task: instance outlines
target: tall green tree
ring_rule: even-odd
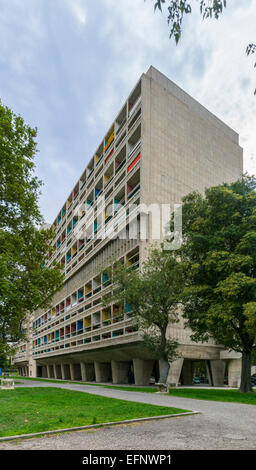
[[[181,297],[186,325],[192,329],[192,338],[196,341],[203,341],[212,338],[227,349],[236,351],[242,354],[241,392],[251,391],[251,355],[256,346],[256,178],[247,175],[232,184],[225,184],[207,189],[204,196],[194,192],[185,197],[183,201],[183,231],[184,243],[180,251],[176,253],[183,264],[183,277],[184,289]]]
[[[120,308],[124,308],[125,304],[130,305],[135,315],[135,322],[142,335],[143,345],[154,357],[160,361],[160,383],[166,383],[170,364],[177,356],[177,342],[167,337],[167,330],[168,324],[178,322],[178,317],[180,286],[179,282],[177,282],[176,273],[177,262],[174,257],[169,256],[160,248],[153,247],[149,250],[146,260],[143,262],[140,270],[135,270],[119,263],[114,265],[114,269],[109,271],[113,285],[113,291],[104,298],[104,304],[108,305],[110,301],[114,302],[119,304]]]
[[[47,268],[44,264],[51,251],[49,244],[55,234],[51,230],[39,230],[43,220],[38,205],[41,183],[35,175],[35,165],[34,161],[37,150],[36,137],[37,131],[24,123],[22,117],[16,115],[7,107],[0,103],[0,351],[8,350],[10,343],[15,342],[22,338],[24,330],[22,324],[28,315],[39,307],[43,307],[49,304],[55,292],[61,288],[63,281],[63,275],[58,266]]]
[[[167,3],[167,20],[170,27],[170,38],[174,37],[176,44],[179,42],[182,34],[182,29],[183,23],[185,16],[193,12],[192,6],[194,1],[188,0],[154,0],[155,3],[154,8],[160,10],[162,13],[162,7]],[[203,19],[218,19],[222,15],[224,11],[227,6],[227,0],[200,0],[199,5],[197,1],[197,8],[199,7]],[[248,56],[254,54],[256,51],[256,44],[252,43],[246,47],[246,53]],[[254,93],[256,96],[256,87]]]

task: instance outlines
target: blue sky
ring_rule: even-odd
[[[228,7],[220,21],[202,21],[199,15],[199,1],[191,0],[195,13],[185,21],[184,33],[178,48],[168,37],[168,28],[165,15],[153,11],[154,0],[52,0],[0,0],[0,97],[3,103],[25,118],[26,122],[38,128],[37,174],[44,183],[39,204],[46,221],[52,222],[103,137],[128,94],[142,73],[153,65],[165,74],[240,134],[240,143],[244,148],[244,168],[250,173],[256,173],[256,98],[252,95],[256,84],[256,71],[253,67],[253,60],[246,57],[245,50],[247,43],[256,42],[256,0],[228,0]]]

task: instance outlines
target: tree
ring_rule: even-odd
[[[169,369],[169,362],[173,361],[177,354],[177,342],[167,338],[167,328],[169,323],[174,323],[178,321],[179,294],[180,294],[179,285],[176,281],[176,271],[177,263],[174,257],[169,256],[160,248],[153,247],[150,250],[146,259],[143,263],[140,271],[128,267],[119,263],[114,264],[114,269],[108,271],[111,280],[113,284],[113,291],[104,297],[103,301],[106,306],[112,301],[119,304],[120,308],[124,308],[125,304],[131,307],[135,315],[135,322],[142,334],[143,346],[152,353],[153,357],[160,360],[160,383],[166,383]]]
[[[182,26],[185,15],[192,13],[192,2],[187,0],[155,0],[155,4],[154,8],[162,11],[162,5],[168,2],[169,6],[167,8],[168,12],[168,16],[167,20],[169,25],[171,25],[170,38],[174,37],[177,46],[182,34]],[[204,19],[213,18],[218,19],[222,14],[227,5],[227,0],[200,0],[200,12]],[[256,44],[250,43],[246,49],[246,53],[248,56],[256,52]],[[254,93],[256,96],[256,87]],[[256,68],[256,63],[254,65]]]
[[[7,107],[3,106],[0,101],[0,347],[1,351],[9,350],[10,343],[15,342],[24,337],[24,330],[22,325],[27,316],[39,307],[43,307],[49,304],[55,292],[61,288],[64,276],[57,265],[49,269],[44,264],[51,251],[49,244],[55,234],[50,230],[38,230],[43,221],[38,205],[41,183],[34,174],[35,165],[34,160],[37,151],[35,139],[37,131],[26,125],[21,117],[16,115]]]
[[[205,193],[205,197],[195,192],[188,195],[183,199],[183,229],[184,243],[181,249],[175,254],[182,260],[184,289],[181,296],[183,307],[183,314],[187,325],[193,330],[192,338],[196,341],[203,341],[212,338],[227,349],[236,351],[242,354],[241,392],[251,392],[251,355],[256,347],[256,191],[256,178],[246,175],[239,180],[231,184],[225,184],[208,189]]]

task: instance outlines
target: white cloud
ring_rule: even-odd
[[[66,0],[67,4],[69,7],[72,13],[80,24],[83,25],[86,23],[87,16],[86,11],[85,4],[85,0]]]
[[[103,32],[115,51],[120,51],[119,61],[113,64],[107,79],[113,82],[118,78],[126,88],[133,86],[137,78],[151,63],[172,79],[206,107],[240,134],[240,143],[244,148],[244,168],[250,173],[256,173],[256,98],[253,94],[256,83],[256,74],[251,62],[245,54],[245,50],[248,43],[256,41],[254,16],[255,18],[256,0],[245,1],[230,5],[219,20],[203,20],[199,14],[199,3],[193,6],[193,14],[185,18],[182,39],[176,48],[173,40],[169,40],[169,32],[166,11],[162,14],[153,12],[153,3],[149,0],[145,2],[141,0],[123,0],[119,2],[112,0],[103,0],[107,7],[111,9],[113,15],[107,15]]]
[[[252,95],[256,84],[256,75],[252,60],[245,55],[246,44],[256,41],[254,24],[256,0],[228,1],[228,8],[220,20],[203,21],[199,14],[199,2],[195,1],[193,14],[186,18],[182,39],[178,46],[169,37],[166,13],[154,12],[154,0],[36,0],[13,0],[9,2],[0,0],[0,95],[3,102],[22,115],[28,123],[39,128],[38,174],[45,182],[41,202],[41,206],[47,220],[53,220],[59,208],[63,203],[98,144],[141,74],[152,64],[239,133],[245,156],[245,169],[256,174],[256,98]]]

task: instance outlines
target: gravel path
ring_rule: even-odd
[[[121,425],[102,429],[61,434],[56,436],[37,438],[26,440],[0,443],[0,450],[29,449],[69,449],[79,450],[112,449],[126,449],[131,450],[142,449],[161,450],[184,449],[256,449],[256,407],[252,405],[207,401],[143,393],[101,388],[96,386],[87,386],[75,384],[62,384],[35,382],[26,382],[20,386],[43,387],[59,387],[65,389],[76,390],[98,395],[152,404],[170,406],[202,412],[202,414],[192,416],[175,418],[138,424]]]

